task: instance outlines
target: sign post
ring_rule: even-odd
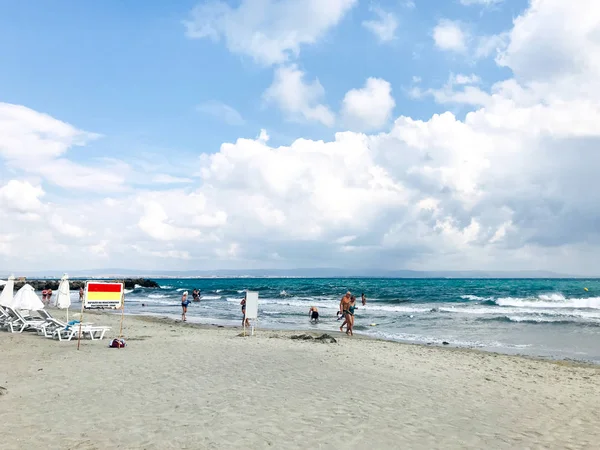
[[[120,335],[122,332],[122,325],[124,310],[124,282],[91,281],[87,281],[85,290],[84,299],[82,304],[79,329],[78,344],[77,348],[79,351],[84,309],[116,309],[123,308],[121,320],[121,326]]]

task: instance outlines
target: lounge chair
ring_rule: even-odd
[[[6,307],[6,311],[10,317],[4,322],[3,327],[13,333],[17,332],[21,333],[28,329],[35,329],[35,327],[42,325],[46,320],[26,317],[17,310],[10,307]]]

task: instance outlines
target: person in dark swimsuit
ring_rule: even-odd
[[[365,306],[366,304],[366,297],[364,293],[363,292],[361,297],[362,303],[362,305]]]
[[[182,296],[181,307],[182,305],[182,321],[186,321],[187,320],[186,318],[187,308],[190,303],[188,299],[188,291],[185,291]]]
[[[244,325],[248,327],[250,326],[249,320],[246,317],[246,297],[245,295],[240,304],[242,305],[242,312],[243,316],[242,321],[242,326],[244,326]]]
[[[353,336],[354,314],[355,314],[356,304],[356,300],[355,296],[351,296],[350,303],[348,308],[346,311],[346,315],[347,329],[346,334]]]
[[[193,300],[194,302],[198,302],[199,300],[199,293],[197,289],[194,289],[192,294],[193,296]]]
[[[314,306],[311,306],[309,310],[310,321],[314,323],[317,323],[319,318],[318,308]]]

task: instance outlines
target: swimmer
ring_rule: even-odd
[[[311,323],[317,323],[319,319],[319,315],[318,308],[314,306],[311,306],[309,310],[309,314]]]

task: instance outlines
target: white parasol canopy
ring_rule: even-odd
[[[12,274],[8,279],[8,280],[0,296],[0,306],[11,307],[13,303],[14,286],[14,282],[15,278]]]
[[[43,309],[44,305],[40,299],[35,292],[34,288],[30,284],[25,284],[22,288],[18,290],[13,300],[12,305],[13,309],[26,310],[30,310],[34,311]]]
[[[58,292],[56,297],[54,306],[60,309],[68,309],[71,304],[70,291],[70,287],[67,273],[62,277],[58,288]]]

